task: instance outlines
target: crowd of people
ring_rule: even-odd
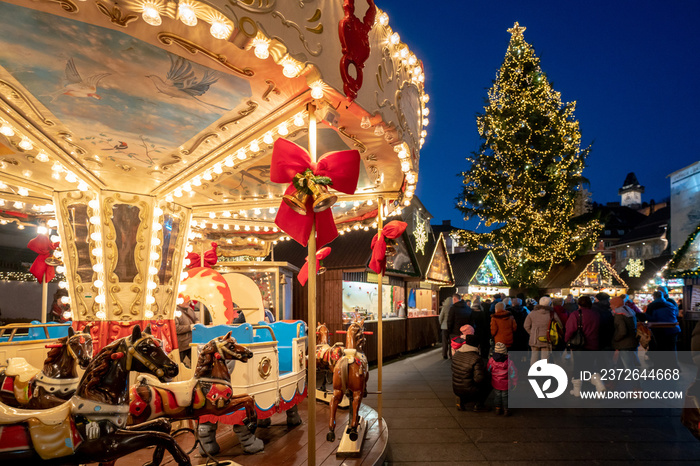
[[[549,358],[554,350],[577,352],[603,351],[590,355],[597,357],[615,352],[617,366],[629,369],[639,364],[637,349],[641,344],[647,351],[655,366],[667,369],[680,369],[677,358],[676,343],[681,330],[678,320],[679,307],[663,287],[653,293],[653,299],[643,311],[635,304],[632,296],[624,295],[612,297],[603,292],[590,296],[555,298],[543,295],[537,299],[527,298],[522,294],[510,297],[500,293],[484,301],[476,295],[473,300],[456,292],[443,301],[439,317],[442,334],[442,354],[444,359],[452,358],[453,391],[458,398],[457,407],[463,411],[467,403],[474,402],[473,411],[480,412],[486,410],[485,402],[493,389],[495,393],[494,404],[497,414],[511,414],[507,408],[508,390],[517,385],[517,371],[508,356],[509,351],[529,352],[530,364]],[[574,358],[574,375],[592,368],[593,375],[590,381],[599,392],[606,389],[594,367],[584,366],[588,358]],[[572,396],[580,396],[583,380],[573,378],[571,392]]]

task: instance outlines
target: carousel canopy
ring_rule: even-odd
[[[150,196],[191,209],[194,231],[205,241],[220,241],[220,254],[232,255],[242,248],[252,255],[267,256],[270,243],[285,235],[272,224],[286,186],[270,182],[272,143],[281,136],[308,148],[309,103],[319,121],[318,154],[356,148],[362,157],[357,193],[340,196],[332,211],[336,222],[349,227],[375,210],[377,196],[384,196],[394,210],[410,202],[417,180],[419,154],[428,121],[422,64],[401,40],[381,10],[352,9],[353,2],[316,2],[239,2],[213,1],[147,2],[139,1],[86,3],[64,0],[57,2],[0,1],[0,220],[34,226],[55,216],[55,192],[115,191]]]

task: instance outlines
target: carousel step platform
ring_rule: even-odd
[[[340,458],[357,457],[361,456],[364,439],[367,427],[367,421],[361,416],[358,425],[357,439],[353,441],[344,429],[339,446],[336,452],[336,456]]]
[[[267,466],[272,464],[282,466],[300,466],[308,464],[307,458],[308,430],[307,401],[299,403],[299,413],[303,421],[302,425],[295,427],[287,427],[285,413],[273,415],[271,427],[257,429],[256,436],[264,441],[265,447],[263,452],[252,455],[246,455],[232,430],[232,426],[220,424],[217,433],[217,441],[222,451],[215,458],[220,461],[231,461],[231,465],[254,466]],[[360,407],[360,414],[367,423],[366,431],[361,449],[358,457],[337,457],[336,453],[339,446],[339,440],[333,442],[326,441],[329,418],[329,405],[318,402],[316,406],[316,465],[327,466],[373,466],[382,464],[386,455],[388,439],[388,429],[385,420],[379,419],[375,410],[364,404]],[[131,466],[149,461],[152,457],[153,449],[149,448],[128,455],[116,461],[116,466]],[[336,433],[339,439],[346,429],[349,412],[345,410],[338,410],[336,418]],[[176,436],[178,441],[185,451],[189,451],[193,444],[193,436],[187,433]],[[208,460],[196,450],[189,455],[193,465],[206,465]],[[166,453],[162,464],[174,464],[170,455]]]

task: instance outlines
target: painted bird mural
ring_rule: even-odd
[[[206,71],[200,80],[197,78],[190,62],[181,57],[174,58],[170,55],[171,66],[164,80],[161,76],[151,75],[145,76],[152,81],[158,92],[174,98],[193,101],[213,112],[213,108],[225,111],[228,111],[228,109],[203,101],[199,97],[204,95],[219,79],[215,72]]]
[[[100,81],[106,77],[111,75],[111,73],[100,73],[89,76],[87,79],[83,80],[75,65],[73,57],[66,62],[65,75],[65,79],[66,83],[63,89],[53,94],[52,101],[61,95],[67,95],[72,97],[85,98],[90,97],[100,101],[101,97],[97,92],[97,87]]]

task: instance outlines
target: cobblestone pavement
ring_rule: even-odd
[[[700,443],[680,424],[680,409],[525,409],[515,410],[511,417],[496,416],[493,411],[482,413],[457,411],[451,384],[450,360],[442,360],[440,349],[432,349],[383,365],[383,415],[389,427],[388,463],[398,465],[463,465],[478,466],[573,465],[600,465],[604,466],[676,464],[700,464]],[[375,368],[371,374],[369,391],[377,391],[377,376]],[[682,364],[683,374],[689,377],[695,373],[694,365]],[[370,395],[365,402],[376,409],[378,396]]]

